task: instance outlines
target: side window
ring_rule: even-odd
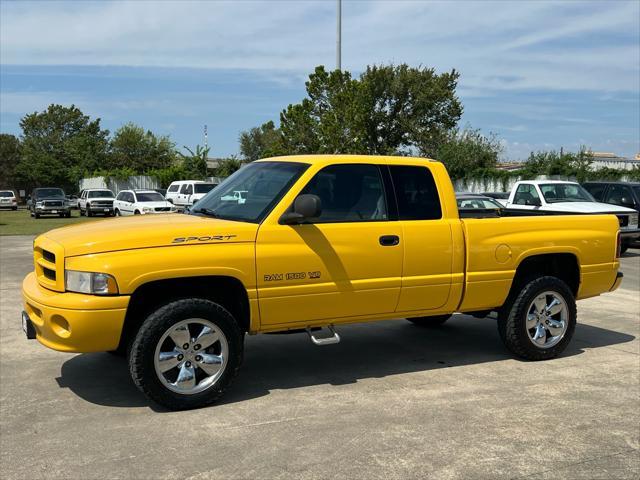
[[[180,190],[180,193],[183,194],[187,194],[187,192],[189,185],[187,184],[183,184]]]
[[[136,198],[134,193],[132,192],[128,192],[127,195],[127,201],[131,203],[135,203],[136,202]]]
[[[629,206],[634,204],[632,193],[629,187],[622,185],[611,185],[604,201],[606,203],[608,203],[623,206]]]
[[[318,172],[301,193],[317,195],[322,201],[322,213],[315,223],[384,221],[388,219],[386,202],[381,175],[378,167],[373,165],[357,164],[346,164],[329,166]]]
[[[192,184],[188,184],[186,189],[185,194],[189,195],[193,194],[193,186]]]
[[[533,200],[538,199],[539,201],[539,196],[536,190],[534,185],[528,184],[521,184],[517,189],[515,194],[513,203],[520,205],[526,205],[528,200]]]
[[[115,200],[122,201],[124,200],[123,196],[124,198],[124,192],[119,192],[116,198],[117,199]]]
[[[398,204],[398,214],[400,220],[430,220],[442,218],[442,211],[438,193],[432,173],[428,168],[417,166],[389,166],[392,179]]]
[[[168,192],[177,192],[179,188],[179,185],[175,184],[169,185]]]
[[[597,200],[601,202],[603,201],[603,196],[606,186],[601,184],[587,184],[589,185],[584,185],[584,188]]]

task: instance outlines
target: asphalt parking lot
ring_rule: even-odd
[[[548,362],[525,362],[513,358],[500,342],[494,320],[458,315],[438,330],[423,330],[405,321],[387,321],[339,328],[343,342],[328,347],[314,347],[305,335],[264,335],[247,338],[245,363],[238,379],[218,406],[187,412],[167,412],[149,404],[130,381],[125,360],[106,354],[62,354],[25,339],[20,327],[20,282],[32,268],[30,236],[0,237],[0,478],[64,478],[81,479],[134,478],[212,479],[342,478],[347,479],[468,478],[587,479],[640,477],[640,250],[630,250],[622,260],[625,281],[617,292],[578,303],[579,323],[572,343],[562,357]]]

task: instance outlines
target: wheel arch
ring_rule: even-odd
[[[553,276],[563,281],[568,285],[574,296],[577,296],[580,285],[580,263],[578,258],[574,253],[564,252],[557,252],[555,253],[546,253],[534,254],[524,257],[517,266],[511,287],[509,297],[515,292],[516,296],[518,291],[524,284],[529,279],[536,276]]]
[[[148,315],[162,306],[176,300],[187,298],[200,298],[210,300],[221,305],[231,313],[238,323],[243,332],[250,331],[251,315],[248,293],[243,283],[235,277],[210,275],[208,276],[191,276],[149,281],[138,286],[132,294],[127,310],[118,349],[123,350],[127,347]]]

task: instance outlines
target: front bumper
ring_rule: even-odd
[[[114,212],[114,208],[113,206],[109,207],[91,206],[87,206],[87,211],[89,211],[92,213],[108,213],[110,214]]]
[[[36,339],[45,346],[55,350],[67,352],[92,352],[114,350],[118,347],[130,296],[102,296],[53,291],[40,286],[33,271],[24,278],[22,290],[24,309],[35,329]]]
[[[63,206],[61,207],[35,207],[35,212],[41,215],[46,215],[50,214],[54,215],[58,215],[61,213],[66,213],[70,211],[70,210],[69,206]]]
[[[630,229],[626,230],[621,228],[620,233],[621,239],[625,240],[626,241],[634,241],[640,239],[640,229]]]

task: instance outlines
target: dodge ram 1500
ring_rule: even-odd
[[[550,359],[561,353],[570,341],[576,325],[576,300],[615,290],[619,284],[619,223],[614,215],[573,216],[569,215],[460,218],[451,181],[442,163],[418,158],[334,155],[328,156],[294,156],[256,161],[236,172],[194,205],[189,213],[109,219],[53,230],[34,239],[34,270],[23,281],[24,310],[21,321],[27,336],[50,348],[67,352],[113,351],[127,356],[133,381],[150,399],[175,410],[212,404],[226,389],[242,364],[244,334],[306,330],[316,345],[339,342],[335,327],[347,323],[406,318],[418,326],[437,326],[459,311],[482,317],[496,311],[499,334],[509,350],[528,360]],[[317,338],[317,327],[328,327],[333,336]],[[241,199],[233,193],[246,192]]]

